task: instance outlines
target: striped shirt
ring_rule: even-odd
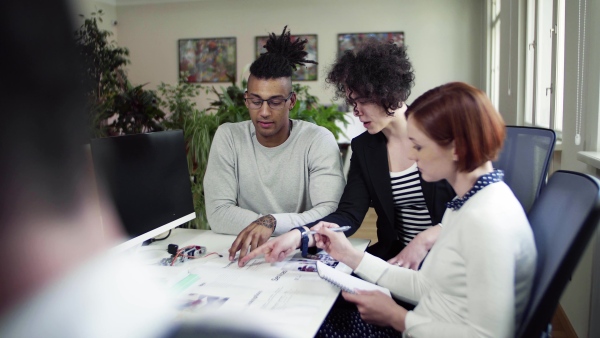
[[[416,164],[413,164],[411,167],[401,172],[390,172],[391,180],[392,192],[394,200],[396,219],[395,220],[395,226],[397,230],[399,239],[403,241],[406,246],[418,233],[432,226],[432,223],[421,188],[420,177]]]

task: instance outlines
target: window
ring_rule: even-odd
[[[527,47],[525,95],[525,108],[524,119],[525,125],[529,125],[555,129],[560,139],[562,130],[564,69],[564,28],[565,0],[527,0],[527,30],[526,35]]]

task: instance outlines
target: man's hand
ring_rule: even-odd
[[[420,233],[397,255],[389,260],[388,263],[410,269],[417,270],[419,266],[437,239],[441,230],[441,225],[436,225]]]
[[[392,298],[379,291],[363,291],[357,290],[355,295],[344,291],[342,294],[345,300],[356,304],[362,319],[368,323],[380,326],[390,326],[398,331],[405,331],[405,318],[408,311],[402,307],[396,304]]]
[[[240,251],[238,265],[242,258],[248,253],[248,248],[252,251],[267,241],[274,231],[276,226],[276,220],[274,216],[270,215],[265,215],[253,222],[240,232],[229,250],[229,257],[230,261],[234,261],[237,251]]]
[[[265,254],[265,261],[270,263],[284,260],[288,255],[297,249],[300,244],[301,235],[299,230],[294,230],[268,241],[238,261],[238,265],[241,267],[245,265],[250,260],[262,254]]]

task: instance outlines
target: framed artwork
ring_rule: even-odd
[[[230,82],[232,77],[235,82],[236,74],[236,37],[229,38],[210,38],[188,39],[180,39],[178,42],[179,46],[179,74],[186,71],[188,82],[193,83]]]
[[[299,81],[316,81],[318,78],[318,67],[314,64],[306,64],[306,66],[299,66],[292,76],[292,80]],[[311,34],[309,35],[291,35],[291,40],[300,39],[306,39],[305,50],[308,54],[305,59],[318,61],[317,48],[317,34]],[[269,36],[256,36],[255,51],[256,51],[255,56],[257,58],[263,53],[267,51],[264,47]]]
[[[380,41],[392,41],[396,44],[400,46],[404,45],[404,32],[383,32],[379,33],[348,33],[338,34],[338,58],[344,51],[353,49],[369,39],[374,38]]]

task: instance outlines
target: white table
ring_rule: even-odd
[[[172,271],[181,271],[183,267],[191,274],[183,281],[177,284],[183,296],[200,294],[220,297],[219,309],[210,312],[221,311],[233,325],[252,317],[257,327],[267,327],[288,337],[314,337],[339,294],[338,288],[319,278],[315,272],[295,271],[297,263],[284,263],[274,264],[264,263],[263,257],[250,261],[245,268],[239,268],[236,263],[228,262],[227,251],[237,236],[217,234],[211,231],[188,229],[174,229],[167,240],[155,242],[138,250],[139,254],[148,256],[157,261],[159,257],[170,257],[166,250],[169,244],[177,244],[180,248],[189,245],[199,245],[207,247],[207,253],[216,252],[224,257],[214,254],[201,258],[187,261]],[[365,250],[370,240],[350,238],[351,243],[358,249]],[[335,268],[350,273],[350,268],[341,263]],[[192,315],[199,321],[204,319],[201,311]]]

